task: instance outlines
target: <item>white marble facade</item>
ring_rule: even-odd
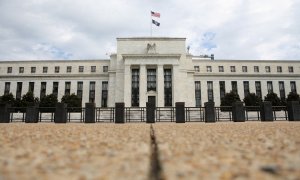
[[[108,99],[107,106],[112,107],[117,102],[124,102],[126,107],[132,106],[132,69],[138,69],[139,73],[139,107],[145,107],[148,100],[148,96],[155,97],[156,105],[160,107],[165,106],[165,84],[164,69],[170,69],[172,73],[172,107],[177,102],[185,102],[187,106],[194,107],[196,103],[195,100],[195,81],[200,81],[201,89],[201,105],[208,101],[208,91],[207,83],[211,81],[213,85],[213,96],[217,107],[220,103],[220,81],[225,81],[225,92],[232,90],[232,83],[236,81],[238,93],[243,100],[244,96],[244,82],[249,82],[249,92],[256,93],[255,82],[260,82],[261,86],[262,98],[268,93],[267,83],[272,81],[272,90],[279,95],[279,82],[284,82],[285,97],[291,90],[295,83],[296,90],[299,94],[300,72],[300,61],[293,61],[283,60],[279,61],[267,60],[214,60],[209,57],[197,56],[190,55],[187,51],[185,38],[146,38],[117,38],[117,53],[111,55],[110,59],[102,60],[68,60],[18,61],[0,61],[0,95],[3,95],[5,91],[5,84],[10,83],[8,90],[16,96],[17,92],[17,83],[22,82],[21,94],[25,94],[28,90],[29,86],[29,82],[34,82],[34,92],[35,96],[40,97],[41,87],[41,82],[46,82],[46,94],[51,94],[53,91],[53,82],[58,82],[58,100],[65,94],[65,83],[70,81],[71,85],[70,92],[77,94],[77,86],[78,82],[83,82],[83,90],[82,103],[91,101],[90,96],[90,82],[95,83],[95,96],[93,100],[99,108],[102,104],[102,84],[108,82]],[[147,69],[155,69],[156,73],[156,90],[147,91]],[[79,72],[81,67],[79,66],[83,66],[83,72]],[[55,67],[59,67],[59,72],[55,71]],[[66,70],[71,66],[71,72]],[[47,66],[47,72],[42,71]],[[254,71],[258,66],[258,72]],[[32,72],[34,66],[36,70]],[[93,73],[92,68],[96,68]]]

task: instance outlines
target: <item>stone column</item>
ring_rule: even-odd
[[[0,104],[0,123],[9,123],[10,121],[10,112],[9,108],[12,106],[8,104]]]
[[[164,107],[164,74],[163,65],[158,65],[157,70],[157,107]]]
[[[125,123],[125,118],[124,114],[125,110],[124,103],[115,103],[115,123]]]
[[[183,102],[177,102],[175,103],[176,107],[176,123],[185,123],[185,103]]]
[[[288,120],[291,121],[300,121],[300,108],[299,101],[289,101],[287,105],[288,115]]]
[[[234,102],[232,106],[232,118],[234,122],[245,122],[245,108],[243,102],[239,101],[235,102]]]
[[[140,99],[139,106],[142,107],[146,107],[147,98],[146,96],[147,88],[146,90],[147,86],[147,73],[146,66],[144,65],[140,65],[140,72],[139,89],[139,101]]]
[[[125,65],[124,78],[124,102],[126,107],[131,107],[131,70],[130,65]]]
[[[270,101],[264,101],[261,105],[260,109],[261,121],[273,121],[273,117],[272,104]]]
[[[57,103],[56,106],[56,108],[54,116],[54,122],[57,123],[66,123],[67,121],[67,104],[63,103]]]
[[[39,117],[39,106],[37,105],[33,106],[30,106],[26,108],[25,124],[26,123],[38,123]]]
[[[204,103],[205,109],[205,122],[208,123],[212,123],[216,122],[215,107],[215,103],[213,102],[206,102]]]
[[[85,106],[85,123],[95,123],[95,103],[86,103]]]

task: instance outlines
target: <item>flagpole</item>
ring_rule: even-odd
[[[150,37],[152,37],[152,23],[153,25],[152,20],[152,15],[150,10]]]

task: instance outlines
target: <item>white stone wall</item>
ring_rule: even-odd
[[[77,93],[77,81],[83,81],[83,105],[89,101],[89,89],[90,81],[96,81],[95,98],[96,106],[101,106],[102,82],[108,80],[108,106],[113,107],[116,102],[125,102],[125,106],[131,106],[131,71],[132,67],[140,69],[140,106],[145,107],[148,100],[148,96],[156,96],[157,106],[164,107],[164,68],[172,68],[173,102],[173,107],[178,102],[185,102],[186,106],[195,107],[195,81],[201,81],[201,101],[203,106],[207,99],[207,81],[213,81],[214,100],[217,107],[220,105],[220,90],[219,81],[225,81],[226,92],[231,92],[231,81],[237,81],[239,95],[242,100],[244,97],[244,92],[243,81],[249,81],[250,93],[256,93],[255,82],[260,80],[263,98],[267,93],[267,81],[273,81],[273,91],[279,95],[279,81],[284,81],[286,96],[291,91],[290,82],[295,80],[298,94],[300,91],[300,61],[275,61],[267,60],[263,61],[243,60],[212,60],[205,58],[196,59],[190,54],[186,54],[186,49],[185,38],[117,38],[117,53],[110,56],[110,60],[73,60],[51,61],[0,61],[0,96],[4,93],[5,82],[11,82],[10,90],[15,96],[16,92],[17,82],[23,82],[22,95],[28,91],[29,82],[35,82],[35,86],[34,93],[36,97],[40,97],[41,82],[47,82],[46,94],[52,94],[53,82],[59,82],[58,100],[60,100],[64,94],[65,90],[65,82],[71,81],[71,93]],[[147,68],[155,68],[157,75],[157,92],[147,92]],[[147,47],[148,43],[152,45],[155,43],[155,49],[148,52]],[[60,73],[54,73],[55,65],[60,67]],[[72,73],[66,73],[67,66],[72,66]],[[194,72],[194,66],[200,66],[200,72]],[[230,72],[230,66],[236,66],[236,72]],[[265,66],[271,66],[271,72],[265,72]],[[7,67],[13,67],[12,73],[7,74]],[[43,73],[43,66],[48,66],[48,73]],[[84,66],[84,72],[78,72],[79,66]],[[212,72],[207,72],[206,66],[212,66]],[[224,66],[224,72],[219,72],[218,66]],[[242,72],[242,66],[247,66],[248,72]],[[293,66],[294,72],[288,72],[288,66]],[[91,66],[96,66],[96,72],[91,72]],[[103,72],[103,66],[108,66],[108,72]],[[254,72],[254,66],[259,66],[259,72]],[[277,66],[282,66],[282,72],[277,72]],[[19,67],[24,67],[24,73],[19,73]],[[36,67],[36,73],[31,73],[31,67]]]

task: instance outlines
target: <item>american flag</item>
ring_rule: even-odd
[[[151,16],[157,17],[160,18],[160,13],[155,12],[151,11]]]

